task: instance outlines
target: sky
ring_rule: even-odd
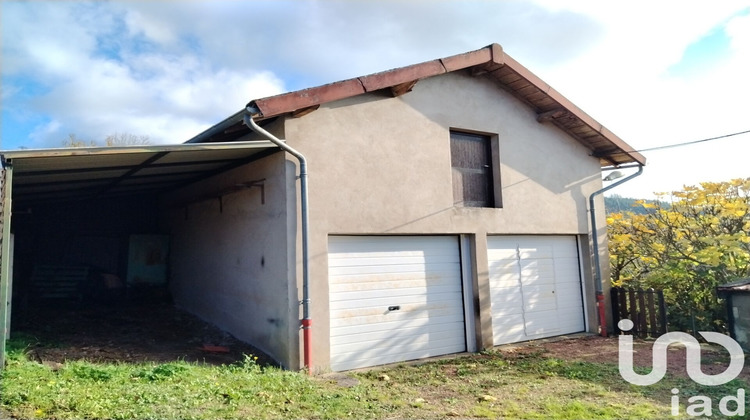
[[[71,133],[81,140],[102,142],[110,134],[148,136],[152,144],[182,143],[239,110],[250,100],[474,50],[494,43],[637,150],[692,141],[750,130],[750,1],[533,0],[461,1],[320,0],[316,1],[0,1],[0,86],[1,92],[0,149],[61,147]],[[686,185],[750,177],[750,133],[688,146],[642,153],[649,159],[642,175],[610,191],[627,197],[651,198],[654,192],[678,191]]]

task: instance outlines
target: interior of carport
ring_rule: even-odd
[[[234,193],[253,190],[254,194],[263,195],[264,178],[249,177],[230,186],[205,189],[198,195],[181,197],[180,201],[165,202],[164,197],[264,158],[278,151],[277,146],[265,141],[248,142],[36,150],[22,150],[2,153],[6,184],[4,191],[11,196],[12,208],[10,236],[2,238],[12,251],[4,256],[3,266],[12,267],[3,279],[10,302],[4,317],[13,332],[31,316],[42,314],[51,321],[75,311],[103,308],[110,310],[138,304],[138,311],[149,312],[148,308],[171,304],[169,251],[174,244],[164,220],[167,214],[178,212],[188,217],[191,206],[207,201],[220,204]],[[86,334],[76,322],[60,323],[76,330],[70,333]],[[181,243],[181,247],[191,247],[189,243]]]

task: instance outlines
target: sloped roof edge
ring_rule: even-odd
[[[737,291],[746,292],[750,293],[750,278],[744,278],[728,283],[717,286],[717,290],[721,292],[732,291]]]
[[[593,155],[600,158],[602,166],[617,166],[628,163],[645,164],[646,159],[632,147],[587,114],[537,76],[504,52],[500,44],[493,44],[481,49],[460,54],[310,88],[253,100],[247,105],[258,110],[256,118],[265,119],[287,114],[299,116],[316,109],[322,104],[389,88],[393,96],[399,96],[409,91],[419,80],[449,72],[465,70],[478,77],[487,77],[534,109],[540,122],[550,122],[563,130],[591,150]]]

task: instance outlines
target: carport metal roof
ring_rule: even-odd
[[[2,151],[3,165],[12,167],[12,197],[14,206],[25,206],[42,202],[58,202],[166,192],[240,166],[276,152],[280,148],[268,141],[250,141],[244,142],[114,147],[100,147]]]

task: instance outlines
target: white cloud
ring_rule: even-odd
[[[72,132],[82,138],[101,139],[115,131],[148,135],[155,141],[181,142],[236,111],[251,99],[378,71],[467,51],[497,42],[511,55],[637,149],[747,129],[744,100],[750,93],[745,76],[750,73],[750,15],[738,13],[748,6],[746,1],[623,1],[619,2],[539,0],[533,3],[522,1],[290,1],[90,2],[2,2],[2,63],[4,108],[11,104],[17,114],[40,113],[49,124],[37,128],[32,136],[35,146],[56,146]],[[736,161],[750,153],[738,139],[701,146],[646,154],[650,160],[644,177],[618,188],[617,192],[671,189],[683,179],[707,179],[741,172],[745,165]],[[687,47],[719,28],[731,39],[726,57],[691,74],[676,76],[669,70],[683,59]],[[30,95],[23,78],[33,80],[43,93]],[[716,150],[727,147],[726,156],[717,157]]]
[[[608,29],[593,49],[574,62],[535,70],[543,78],[602,123],[637,149],[690,141],[748,129],[744,101],[750,93],[750,85],[742,82],[749,74],[747,38],[747,15],[738,15],[748,8],[747,2],[731,1],[715,3],[672,1],[650,2],[562,2],[543,1],[544,7],[569,9],[588,15]],[[676,190],[687,184],[750,176],[741,157],[750,154],[750,138],[743,136],[704,144],[644,153],[649,160],[644,175],[617,188],[612,192],[634,196],[647,196],[652,192]],[[715,32],[724,30],[732,46],[721,59],[702,66],[701,70],[685,75],[673,75],[670,69],[682,61],[689,46]]]
[[[191,49],[189,45],[175,46],[177,34],[147,15],[133,12],[125,13],[124,25],[118,29],[117,18],[122,12],[119,5],[108,8],[99,4],[40,3],[38,7],[22,7],[18,3],[3,7],[3,26],[10,24],[4,32],[3,62],[10,61],[12,65],[3,67],[3,76],[16,76],[15,82],[8,84],[9,90],[3,92],[4,100],[19,99],[19,104],[48,116],[54,121],[38,127],[31,132],[28,147],[59,147],[71,132],[83,139],[100,140],[115,132],[148,135],[154,143],[182,142],[241,108],[251,95],[267,96],[283,91],[283,82],[270,71],[225,68]],[[44,86],[44,92],[23,103],[19,97],[23,90],[30,88],[21,81],[20,77],[27,77]],[[119,36],[119,41],[113,44],[104,44]]]
[[[167,45],[174,44],[177,40],[177,34],[170,25],[157,17],[132,9],[130,10],[125,10],[125,20],[128,30],[128,35],[132,37],[143,36],[148,39],[163,45]]]

